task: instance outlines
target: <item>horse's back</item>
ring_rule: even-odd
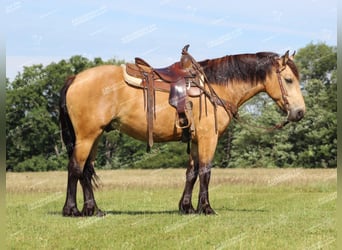
[[[84,88],[89,88],[93,90],[98,89],[102,87],[105,87],[106,84],[109,79],[113,82],[113,81],[117,82],[122,80],[122,71],[120,66],[112,65],[99,65],[101,66],[96,66],[85,70],[77,74],[71,87],[69,88],[82,86]]]

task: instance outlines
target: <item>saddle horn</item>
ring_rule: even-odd
[[[188,43],[187,46],[186,44],[182,50],[182,54],[181,58],[180,63],[181,68],[186,69],[190,68],[192,65],[192,58],[188,52],[188,49],[190,45]]]
[[[186,44],[182,50],[182,54],[186,54],[188,51],[188,49],[190,45],[188,43],[187,46]]]

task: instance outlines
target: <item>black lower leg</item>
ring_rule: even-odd
[[[76,202],[77,184],[78,178],[69,171],[68,174],[67,193],[66,200],[62,212],[63,216],[80,216],[81,214],[78,209],[77,206]]]
[[[211,207],[209,201],[209,192],[208,188],[210,180],[211,172],[211,165],[201,164],[199,172],[200,188],[199,193],[199,197],[197,211],[199,213],[203,213],[207,215],[210,214],[215,214],[215,212]]]
[[[97,206],[94,196],[92,182],[91,184],[92,179],[95,174],[93,164],[87,162],[85,166],[82,178],[80,178],[80,182],[83,190],[84,204],[82,211],[82,215],[87,216],[91,216],[95,214],[99,216],[102,216],[106,214],[100,210]]]
[[[192,204],[192,191],[198,175],[198,164],[197,164],[192,160],[190,160],[190,164],[188,170],[187,168],[186,177],[186,181],[184,191],[181,199],[179,203],[179,208],[180,212],[186,214],[190,214],[195,213],[195,211]]]

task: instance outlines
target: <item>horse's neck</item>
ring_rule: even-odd
[[[237,105],[238,107],[240,106],[251,98],[258,94],[259,93],[265,90],[265,86],[262,84],[253,85],[253,87],[251,84],[247,84],[251,87],[249,88],[243,92]]]
[[[238,107],[239,107],[244,103],[257,94],[265,90],[264,84],[261,83],[257,84],[253,84],[249,82],[235,82],[229,84],[221,89],[223,90],[219,91],[223,94],[222,97],[223,98],[228,100],[234,104]]]

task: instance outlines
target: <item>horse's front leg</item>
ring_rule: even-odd
[[[200,184],[199,197],[197,211],[199,213],[203,213],[206,215],[215,214],[215,211],[211,208],[209,200],[209,185],[211,173],[211,163],[200,163],[199,170],[199,176]]]
[[[189,164],[186,173],[186,179],[184,191],[179,203],[179,211],[182,213],[187,214],[191,214],[195,213],[195,211],[192,204],[192,191],[198,175],[198,166],[199,168],[198,159],[198,148],[197,143],[193,142],[191,146],[191,151],[189,159]]]
[[[201,137],[198,143],[199,168],[199,178],[200,184],[198,204],[197,211],[199,213],[203,213],[207,215],[212,214],[216,214],[214,210],[211,208],[209,200],[209,185],[211,173],[212,160],[213,160],[217,144],[218,138],[217,134],[213,134],[210,136],[208,132],[205,136]]]

